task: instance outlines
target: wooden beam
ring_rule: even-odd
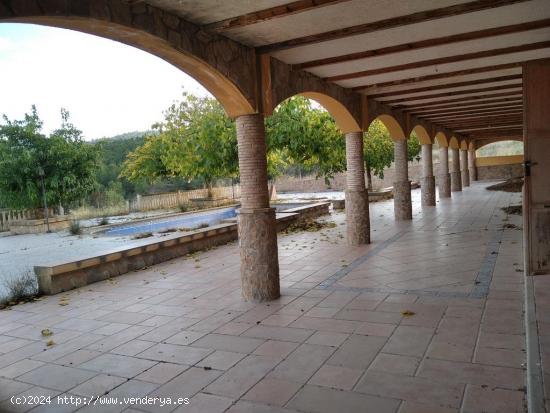
[[[444,122],[450,120],[464,120],[483,119],[486,117],[492,117],[518,115],[522,115],[523,111],[520,109],[514,109],[506,110],[494,109],[493,111],[489,111],[485,112],[481,111],[477,113],[473,114],[457,115],[447,115],[432,117],[429,118],[435,122],[439,121]]]
[[[458,62],[468,60],[479,59],[521,52],[550,48],[550,41],[543,41],[534,43],[519,45],[496,49],[492,49],[458,55],[442,57],[415,62],[410,62],[398,65],[384,67],[332,76],[323,79],[334,82],[381,74],[385,74],[400,71]]]
[[[302,37],[292,39],[270,44],[257,48],[258,53],[270,53],[276,51],[333,40],[346,37],[375,32],[376,31],[405,26],[468,13],[500,7],[527,1],[528,0],[476,0],[471,2],[418,12],[407,15],[394,17],[382,20],[344,28]]]
[[[522,119],[523,113],[517,113],[515,114],[489,115],[485,116],[480,116],[473,118],[465,119],[461,119],[442,121],[450,125],[459,125],[479,123],[487,123],[505,121],[511,120]]]
[[[550,18],[541,20],[487,29],[424,40],[391,46],[338,56],[308,61],[300,64],[296,65],[299,69],[304,69],[352,61],[402,52],[418,50],[430,47],[445,45],[460,42],[486,38],[501,35],[516,33],[548,27],[550,27]]]
[[[472,123],[449,123],[441,122],[444,126],[450,129],[457,130],[461,130],[469,128],[482,127],[486,128],[495,127],[515,125],[522,124],[522,117],[515,117],[517,118],[502,119],[504,120],[489,122],[485,122],[481,121]]]
[[[521,106],[523,102],[522,102],[521,98],[513,101],[507,102],[500,102],[500,101],[485,105],[468,106],[464,107],[460,105],[452,105],[448,107],[444,108],[433,108],[419,109],[411,111],[408,113],[422,117],[427,117],[439,113],[447,113],[451,112],[456,113],[475,113],[481,109],[484,110],[486,109],[501,108],[505,109],[508,106]],[[464,109],[457,109],[461,106]],[[454,112],[453,111],[454,108],[457,108]]]
[[[506,99],[521,99],[523,93],[521,92],[505,92],[496,94],[465,97],[440,101],[429,102],[406,106],[407,105],[396,105],[391,107],[395,109],[412,110],[420,108],[428,108],[432,107],[435,108],[444,107],[450,104],[454,104],[456,106],[465,106],[481,103],[492,103],[500,101],[506,101]]]
[[[516,103],[518,104],[504,105],[499,105],[493,108],[489,107],[482,107],[485,109],[473,110],[463,110],[459,109],[455,110],[450,110],[436,111],[441,113],[430,113],[422,114],[418,117],[424,118],[428,118],[433,119],[437,117],[445,116],[449,117],[450,116],[470,116],[473,114],[488,114],[501,111],[514,110],[522,110],[522,103]]]
[[[391,100],[383,100],[381,101],[387,104],[392,104],[411,101],[425,100],[444,97],[449,97],[462,95],[467,94],[473,94],[486,92],[497,91],[505,89],[516,89],[522,87],[522,83],[515,83],[517,84],[503,85],[493,86],[485,88],[475,89],[469,89],[457,91],[437,93],[437,94],[426,95],[412,96],[403,98],[399,98]]]
[[[239,16],[230,18],[220,21],[204,25],[202,29],[212,32],[220,32],[250,25],[279,18],[281,18],[300,13],[309,11],[323,7],[345,2],[351,0],[299,0],[291,3],[273,7]]]
[[[515,74],[517,75],[512,75],[480,79],[469,81],[442,84],[423,87],[407,89],[397,90],[388,92],[370,93],[368,89],[364,90],[369,98],[373,98],[376,99],[386,97],[397,96],[406,94],[426,92],[436,90],[478,85],[489,83],[494,83],[522,79],[522,74]],[[522,85],[521,82],[516,84]]]
[[[468,75],[515,68],[521,68],[524,62],[515,62],[504,64],[487,66],[473,69],[465,69],[451,72],[439,73],[431,75],[402,79],[382,83],[365,85],[354,87],[351,90],[358,91],[368,88],[376,88],[413,84],[424,81],[430,81]]]
[[[456,131],[462,133],[475,132],[485,132],[506,131],[520,129],[524,126],[520,123],[515,122],[517,123],[511,123],[510,125],[506,125],[495,127],[481,127],[467,128],[458,130]]]

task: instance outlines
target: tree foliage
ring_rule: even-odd
[[[371,124],[367,132],[364,133],[364,158],[366,166],[368,188],[372,190],[372,174],[382,179],[384,178],[384,170],[392,165],[394,158],[394,146],[393,141],[389,134],[388,130],[380,120],[374,120]],[[421,150],[421,146],[415,133],[413,132],[407,142],[408,157],[408,161],[420,160],[419,154]]]
[[[336,173],[344,171],[346,163],[345,156],[345,141],[342,134],[338,129],[334,120],[328,112],[314,107],[309,99],[300,96],[289,99],[279,105],[271,117],[266,120],[266,132],[268,139],[268,152],[278,151],[284,156],[287,165],[301,165],[308,172],[313,172],[319,177],[323,177],[327,180],[333,177]]]
[[[172,105],[165,113],[165,120],[153,127],[159,134],[145,138],[145,143],[129,154],[120,175],[132,181],[144,179],[154,182],[166,177],[183,177],[189,180],[199,178],[209,187],[218,178],[238,178],[238,155],[235,123],[225,115],[222,107],[216,100],[209,98],[199,98],[185,93],[181,101]],[[266,137],[268,168],[268,173],[271,178],[281,174],[288,165],[297,164],[304,165],[319,176],[330,177],[345,169],[345,143],[341,134],[329,114],[321,110],[313,108],[310,102],[304,98],[299,97],[289,99],[280,105],[272,116],[266,120]]]
[[[47,136],[42,133],[42,123],[34,106],[30,114],[26,114],[22,120],[11,120],[4,116],[4,124],[0,126],[0,205],[12,208],[36,208],[42,206],[42,198],[40,169],[43,171],[47,200],[50,205],[59,205],[68,206],[79,200],[95,188],[95,173],[98,161],[98,150],[93,146],[83,141],[81,132],[69,122],[69,113],[65,110],[61,109],[61,127]]]
[[[158,134],[147,137],[144,144],[129,154],[124,164],[121,175],[132,181],[143,179],[153,182],[166,177],[181,177],[190,181],[197,178],[202,180],[210,188],[216,179],[237,176],[238,172],[237,142],[234,122],[226,116],[222,107],[216,100],[209,98],[201,98],[191,95],[185,94],[180,102],[172,104],[165,113],[164,121],[153,126]]]

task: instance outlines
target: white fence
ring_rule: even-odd
[[[20,210],[0,209],[0,231],[9,231],[11,223],[24,219],[31,219],[35,217],[35,211],[29,210]]]

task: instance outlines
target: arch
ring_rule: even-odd
[[[458,141],[456,137],[453,136],[449,141],[449,147],[453,149],[460,149],[459,141]]]
[[[449,143],[447,137],[443,132],[440,131],[436,133],[435,138],[434,140],[437,142],[440,147],[448,147],[449,145]]]
[[[416,125],[412,130],[413,133],[414,131],[416,135],[420,144],[422,145],[427,144],[432,144],[433,142],[425,128],[421,125]]]
[[[49,16],[39,15],[16,17],[7,17],[0,14],[0,22],[36,24],[40,25],[73,30],[117,41],[150,53],[166,61],[191,76],[214,96],[224,108],[228,116],[233,117],[257,112],[252,98],[248,98],[235,82],[201,58],[197,57],[192,51],[197,45],[184,44],[185,39],[183,35],[178,34],[171,37],[168,33],[174,33],[166,25],[159,29],[160,34],[151,34],[148,30],[132,26],[130,22],[124,21],[124,24],[90,16],[75,16],[68,12],[64,16]]]
[[[465,140],[461,140],[460,143],[459,148],[462,150],[467,150],[468,148],[468,142]]]
[[[361,127],[347,108],[337,100],[325,94],[317,92],[304,92],[297,95],[299,95],[315,101],[325,108],[335,120],[336,124],[342,133],[355,132],[360,132],[362,131]]]
[[[476,149],[474,141],[470,141],[468,145],[468,149],[469,151],[474,150]]]
[[[403,129],[394,117],[390,115],[386,114],[382,114],[373,120],[373,121],[377,119],[381,121],[387,129],[391,138],[395,141],[400,140],[407,140]]]

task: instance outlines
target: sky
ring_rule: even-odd
[[[149,130],[154,122],[162,121],[162,113],[175,100],[179,99],[183,91],[201,96],[210,95],[200,84],[180,70],[165,61],[139,49],[106,39],[74,31],[27,24],[1,23],[0,28],[0,116],[5,114],[10,119],[20,119],[36,105],[39,115],[44,122],[44,132],[49,133],[60,125],[60,109],[65,107],[70,113],[72,123],[83,132],[86,141],[133,131]]]

